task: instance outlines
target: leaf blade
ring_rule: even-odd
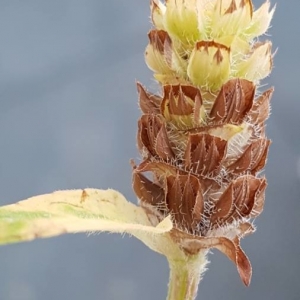
[[[155,227],[151,225],[146,214],[143,209],[126,200],[118,191],[110,190],[84,189],[86,190],[78,190],[60,191],[34,197],[6,206],[0,207],[0,245],[10,243],[24,241],[29,241],[38,238],[51,237],[67,233],[88,232],[101,232],[106,231],[118,233],[129,233],[141,240],[148,246],[154,250],[160,252],[157,247],[157,238],[166,239],[162,236],[172,229],[172,222],[168,217]]]

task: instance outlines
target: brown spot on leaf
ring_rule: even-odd
[[[84,203],[89,195],[88,194],[86,191],[86,190],[83,189],[82,192],[80,200],[81,205],[83,203]]]

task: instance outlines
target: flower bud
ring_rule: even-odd
[[[235,77],[245,78],[256,83],[270,74],[273,64],[272,59],[271,46],[273,45],[268,41],[263,43],[256,43],[253,48],[252,52],[248,54],[246,58],[236,64],[236,70]]]
[[[174,48],[171,40],[169,36],[166,31],[160,30],[151,30],[148,35],[150,43],[148,45],[145,52],[145,59],[147,64],[149,68],[155,72],[155,78],[159,81],[165,84],[172,84],[185,83],[184,75],[186,67],[186,62],[182,59]]]
[[[244,29],[248,27],[251,21],[252,17],[252,4],[251,0],[218,0],[213,11],[211,30],[211,37],[216,38],[222,36],[226,36],[239,35]]]
[[[196,7],[197,0],[166,0],[166,11],[164,17],[164,25],[166,29],[171,36],[176,38],[180,40],[184,44],[193,44],[200,39],[200,33],[198,29],[198,19]]]
[[[154,25],[157,29],[164,29],[163,20],[163,16],[165,12],[166,9],[164,5],[159,1],[155,0],[151,0],[150,9],[151,7],[151,18]]]
[[[148,45],[145,52],[146,63],[150,69],[157,73],[172,73],[171,64],[171,55],[172,57],[171,48],[171,40],[166,32],[162,30],[151,30],[148,35],[150,43]]]
[[[230,49],[224,45],[213,42],[208,42],[202,41],[197,43],[191,55],[187,69],[187,73],[189,77],[193,84],[197,86],[205,86],[209,90],[214,91],[218,89],[226,82],[229,77],[230,71]]]
[[[269,11],[270,7],[270,3],[269,0],[267,0],[260,8],[255,11],[254,11],[252,19],[251,24],[246,30],[244,34],[247,36],[248,40],[264,34],[268,29],[270,25],[271,20],[275,11],[276,6],[273,7],[271,11]]]

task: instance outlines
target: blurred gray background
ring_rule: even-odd
[[[51,192],[55,190],[89,187],[105,188],[110,187],[119,190],[135,203],[135,197],[131,189],[131,170],[128,159],[138,157],[135,139],[139,114],[135,80],[139,80],[152,89],[156,86],[144,62],[143,54],[147,41],[146,32],[150,29],[148,0],[88,0],[8,1],[0,0],[0,173],[1,205],[10,203],[38,194]],[[248,289],[242,285],[235,267],[226,257],[216,251],[210,257],[210,268],[200,285],[198,299],[291,300],[300,300],[299,270],[300,266],[300,146],[299,138],[300,120],[299,77],[300,29],[299,20],[300,2],[295,0],[277,0],[277,9],[271,30],[274,49],[278,48],[273,74],[264,83],[277,87],[272,102],[272,115],[268,122],[268,133],[273,142],[270,152],[266,173],[269,183],[264,212],[256,222],[258,229],[256,233],[242,241],[242,245],[251,260],[254,272],[251,285]],[[112,300],[165,299],[167,291],[168,267],[165,258],[149,250],[140,242],[132,238],[104,234],[87,237],[84,233],[0,247],[0,300]],[[256,7],[263,1],[255,1]]]

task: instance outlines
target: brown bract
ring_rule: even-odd
[[[255,84],[245,79],[231,79],[222,86],[209,110],[204,104],[201,90],[191,85],[163,85],[162,97],[148,92],[138,82],[139,103],[143,114],[138,123],[137,143],[143,159],[139,166],[134,166],[133,175],[133,188],[142,205],[154,226],[168,215],[172,216],[174,227],[171,233],[173,239],[187,255],[197,254],[201,249],[217,248],[235,263],[242,280],[247,286],[250,282],[251,274],[251,266],[247,257],[240,247],[240,239],[255,230],[250,222],[262,212],[267,183],[265,178],[257,175],[265,166],[270,141],[265,138],[265,121],[269,115],[269,102],[273,89],[264,92],[260,97],[255,98]],[[219,134],[230,130],[230,134]]]

